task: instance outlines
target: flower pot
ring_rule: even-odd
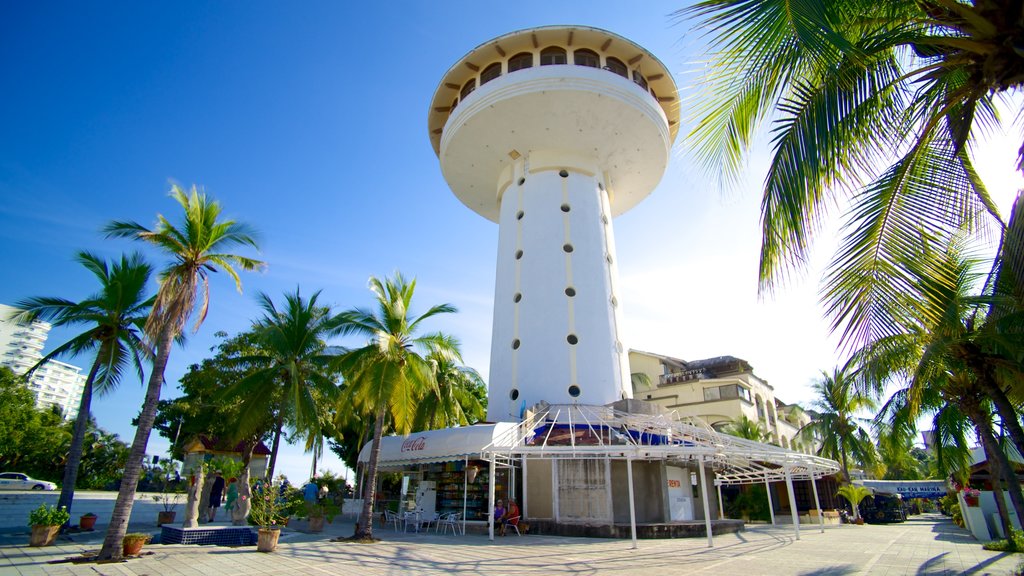
[[[31,527],[30,542],[30,546],[36,547],[49,546],[54,542],[60,529],[60,525],[35,525]]]
[[[313,517],[309,518],[308,525],[308,530],[311,532],[322,532],[323,528],[324,528],[325,518],[321,516],[322,517]]]
[[[979,506],[979,496],[969,496],[965,495],[964,498],[966,505],[970,507],[975,507]]]
[[[280,529],[270,529],[260,528],[258,531],[257,551],[262,552],[273,552],[276,548],[280,533]]]
[[[139,539],[126,540],[123,541],[123,556],[139,556],[145,543],[145,540]]]
[[[860,517],[859,517],[853,522],[857,525],[863,525],[864,523],[864,519]]]
[[[84,515],[80,517],[79,528],[81,530],[93,530],[97,519],[97,515]]]
[[[160,511],[158,513],[157,526],[160,526],[164,524],[170,524],[174,523],[176,515],[176,511]]]

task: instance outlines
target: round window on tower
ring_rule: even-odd
[[[568,386],[568,393],[570,397],[575,398],[579,397],[581,393],[581,390],[579,386],[575,384]]]

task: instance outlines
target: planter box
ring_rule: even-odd
[[[29,545],[35,547],[49,546],[54,542],[60,529],[60,525],[53,526],[43,525],[36,525],[31,527],[30,541]]]

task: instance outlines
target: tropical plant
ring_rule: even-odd
[[[859,504],[866,498],[872,495],[872,491],[868,488],[864,486],[849,483],[841,486],[837,491],[837,495],[847,500],[851,504],[854,516],[854,520],[860,518],[859,509]]]
[[[241,292],[241,280],[235,267],[245,270],[254,270],[263,266],[263,262],[226,251],[239,246],[258,247],[252,231],[245,225],[222,217],[220,203],[209,199],[194,186],[187,193],[177,185],[172,185],[171,195],[184,211],[184,226],[177,227],[160,214],[153,231],[136,222],[116,221],[105,226],[106,236],[135,239],[154,246],[172,261],[160,274],[160,286],[145,325],[145,332],[155,351],[152,368],[130,456],[105,539],[98,558],[104,560],[119,558],[122,554],[121,541],[127,528],[143,458],[155,417],[166,366],[173,343],[181,335],[194,312],[199,313],[192,331],[197,330],[205,318],[209,305],[209,274],[218,270],[227,272]]]
[[[279,496],[280,492],[280,483],[276,481],[266,482],[254,479],[250,487],[251,503],[249,518],[250,523],[264,529],[280,528],[283,524],[284,519],[288,517],[287,502]]]
[[[757,420],[753,420],[742,414],[740,417],[726,424],[723,430],[726,434],[758,442],[771,442],[771,436],[763,424]]]
[[[253,325],[254,349],[237,360],[249,370],[246,374],[225,391],[225,397],[232,397],[240,402],[240,420],[237,424],[244,430],[257,430],[268,412],[275,413],[272,448],[266,476],[272,478],[286,416],[290,418],[294,436],[306,437],[308,450],[319,443],[323,433],[325,407],[334,405],[338,395],[338,356],[328,353],[325,339],[338,333],[338,324],[329,307],[318,304],[319,290],[305,300],[297,288],[294,294],[285,294],[285,304],[280,310],[268,295],[260,293],[257,299],[265,315]]]
[[[835,329],[842,331],[843,341],[857,347],[899,331],[902,295],[912,280],[904,264],[911,261],[922,231],[945,240],[965,229],[1003,224],[996,207],[974,169],[970,152],[983,129],[999,125],[995,95],[1019,93],[1024,81],[1024,57],[1017,47],[1022,43],[1019,6],[1004,1],[898,0],[846,0],[835,2],[764,0],[704,0],[678,12],[677,17],[693,19],[696,29],[709,31],[711,55],[702,97],[694,107],[696,124],[689,143],[708,170],[735,179],[764,119],[773,120],[773,155],[763,189],[760,282],[764,290],[810,259],[807,253],[829,207],[851,200],[844,236],[823,285],[823,297]]]
[[[433,371],[436,388],[428,391],[421,399],[414,417],[413,430],[427,430],[475,424],[486,416],[486,385],[477,371],[472,368],[461,365],[462,360],[458,343],[454,338],[448,337],[447,350],[432,350],[426,357]]]
[[[61,526],[68,522],[70,518],[70,514],[65,508],[52,505],[40,504],[40,506],[30,512],[28,519],[28,526]]]
[[[145,296],[152,269],[139,254],[122,255],[120,261],[110,264],[96,255],[83,251],[76,254],[76,261],[88,270],[98,280],[100,287],[98,292],[78,302],[56,297],[35,297],[19,301],[15,306],[23,311],[14,318],[20,322],[46,320],[59,327],[86,326],[85,330],[49,353],[30,369],[30,373],[55,358],[93,352],[94,358],[84,385],[65,466],[58,505],[71,510],[88,427],[93,393],[103,394],[111,392],[116,388],[125,369],[130,365],[134,366],[141,381],[144,377],[141,356],[150,352],[141,337],[142,326],[154,300]]]
[[[339,314],[343,333],[368,337],[370,342],[365,346],[345,352],[342,357],[342,368],[346,383],[342,400],[353,410],[374,420],[373,444],[366,469],[362,509],[353,537],[358,540],[372,539],[372,516],[381,439],[387,422],[399,433],[407,433],[413,425],[418,404],[424,396],[437,390],[433,365],[423,356],[435,352],[454,354],[450,347],[451,339],[439,333],[418,334],[423,321],[439,314],[453,313],[457,310],[449,304],[434,305],[419,316],[412,315],[412,300],[416,284],[415,280],[408,281],[398,272],[384,282],[372,276],[368,284],[376,299],[377,310],[355,308]]]
[[[817,454],[839,461],[844,482],[851,483],[849,469],[851,458],[866,468],[874,466],[877,460],[874,445],[868,433],[861,425],[866,420],[857,416],[860,411],[875,409],[875,403],[870,397],[858,391],[854,385],[852,361],[842,367],[834,369],[831,375],[823,371],[821,378],[812,386],[817,396],[812,404],[817,415],[813,421],[801,428],[800,433],[807,443],[821,445]]]

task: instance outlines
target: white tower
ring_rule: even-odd
[[[646,50],[626,39],[603,30],[577,26],[553,26],[515,32],[490,41],[469,52],[445,74],[433,98],[429,118],[430,137],[448,185],[465,205],[499,225],[499,235],[490,373],[488,421],[518,420],[522,408],[538,402],[604,404],[631,396],[626,348],[620,340],[617,271],[611,219],[636,205],[652,191],[662,177],[678,127],[677,89],[665,66]]]

